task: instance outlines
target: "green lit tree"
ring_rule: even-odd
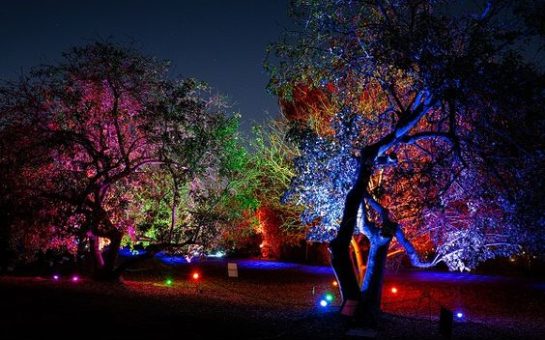
[[[295,175],[293,160],[299,155],[296,145],[291,141],[288,123],[285,119],[278,119],[269,122],[265,127],[254,126],[253,153],[250,165],[255,175],[256,185],[253,194],[259,203],[256,213],[259,232],[262,236],[261,251],[263,256],[277,258],[281,257],[283,247],[290,247],[299,246],[304,239],[306,228],[300,221],[301,207],[295,204],[283,204],[280,199],[289,187],[291,180]]]
[[[252,189],[252,182],[248,175],[248,165],[249,157],[238,134],[239,116],[219,120],[205,126],[210,130],[195,129],[193,143],[184,145],[184,150],[175,149],[162,151],[170,154],[162,165],[148,176],[148,184],[139,187],[131,209],[135,222],[135,229],[132,235],[127,235],[126,240],[132,246],[140,243],[146,246],[148,251],[144,256],[148,257],[161,249],[191,257],[202,254],[224,244],[224,236],[232,226],[242,222],[245,211],[255,210],[255,201],[251,195]],[[178,164],[187,164],[183,168]]]

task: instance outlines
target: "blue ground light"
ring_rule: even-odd
[[[128,247],[124,247],[119,250],[119,254],[122,256],[127,257],[131,257],[140,255],[144,255],[146,252],[145,250],[141,250],[131,249]]]
[[[333,269],[329,266],[312,266],[293,263],[275,261],[259,260],[255,260],[246,259],[242,260],[236,260],[240,268],[254,269],[267,270],[295,270],[299,272],[328,276],[333,275]]]
[[[186,259],[184,257],[180,256],[170,256],[159,253],[159,254],[156,255],[156,258],[160,261],[165,264],[173,265],[180,264],[184,264],[188,263]]]

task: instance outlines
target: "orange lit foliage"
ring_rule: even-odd
[[[243,255],[258,256],[258,251],[259,237],[256,232],[256,225],[255,212],[249,209],[243,211],[240,219],[230,227],[219,230],[220,234],[219,238],[226,249],[234,250]]]
[[[375,82],[371,82],[366,86],[355,93],[353,101],[354,111],[362,114],[374,112],[383,112],[388,106],[388,99],[386,95],[380,86],[380,85]]]
[[[291,91],[291,96],[281,96],[280,103],[283,113],[288,120],[303,123],[321,136],[333,136],[335,132],[332,126],[333,119],[338,111],[338,106],[335,102],[333,95],[335,91],[335,86],[329,82],[325,90],[311,86],[302,84],[295,85]]]
[[[280,90],[280,105],[283,113],[287,120],[306,126],[319,135],[323,137],[336,135],[333,125],[338,113],[344,109],[361,116],[370,124],[362,128],[361,135],[368,143],[387,134],[392,127],[392,123],[395,119],[389,109],[392,99],[376,80],[364,81],[352,75],[338,81],[337,85],[331,81],[322,86],[308,85],[314,82],[299,83],[288,89]],[[407,107],[416,94],[411,90],[414,85],[412,79],[398,72],[396,76],[394,91],[400,96],[394,100],[398,100]],[[343,93],[339,93],[339,88],[344,89]]]
[[[293,224],[293,220],[297,219],[300,212],[296,209],[291,209],[280,206],[272,206],[262,205],[256,212],[256,216],[258,220],[262,238],[261,249],[262,257],[279,259],[287,256],[288,248],[301,246],[301,243],[304,239],[305,230],[301,228],[295,229],[285,227]]]
[[[282,247],[282,232],[281,230],[282,222],[276,210],[262,205],[256,212],[256,216],[258,219],[262,237],[262,242],[260,245],[262,256],[266,258],[280,258]]]

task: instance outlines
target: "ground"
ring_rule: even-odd
[[[227,278],[227,261],[217,260],[189,264],[165,259],[151,262],[127,273],[122,284],[97,283],[84,278],[73,283],[68,276],[56,281],[48,277],[0,277],[0,339],[43,338],[46,334],[57,338],[77,338],[99,335],[103,338],[211,338],[287,339],[292,338],[334,339],[347,338],[347,331],[356,327],[338,313],[339,295],[333,284],[334,278],[331,268],[268,261],[238,260],[239,278]],[[440,305],[464,315],[455,319],[452,338],[457,339],[509,339],[514,338],[545,339],[545,282],[536,279],[437,272],[401,271],[388,274],[384,286],[383,321],[376,335],[377,339],[440,339],[438,320]],[[326,292],[334,293],[335,298],[330,306],[320,307],[319,302]],[[200,278],[196,282],[192,277],[193,272],[199,272]],[[167,277],[172,279],[171,286],[166,284]]]

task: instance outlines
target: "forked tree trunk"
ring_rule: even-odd
[[[357,278],[354,270],[349,248],[357,221],[358,215],[358,211],[362,203],[364,194],[371,175],[371,165],[368,161],[367,154],[363,152],[358,171],[358,175],[354,185],[348,193],[345,202],[343,214],[340,226],[336,237],[330,242],[329,246],[331,253],[331,260],[334,271],[338,281],[343,301],[343,306],[349,300],[359,301],[361,293]]]
[[[362,150],[361,162],[357,178],[354,185],[347,195],[344,208],[342,220],[336,238],[329,243],[332,256],[332,265],[338,280],[343,300],[343,308],[348,300],[354,300],[360,302],[354,316],[360,321],[367,325],[375,326],[380,312],[383,279],[388,249],[392,236],[386,236],[380,235],[380,230],[374,226],[369,225],[365,226],[369,232],[370,249],[365,273],[361,287],[358,284],[350,256],[349,247],[357,221],[359,208],[364,204],[364,197],[372,172],[372,164],[378,152],[378,147],[371,146]],[[366,223],[369,223],[364,215]]]
[[[366,190],[373,172],[374,163],[383,164],[396,161],[384,153],[393,146],[401,141],[426,113],[434,107],[433,98],[428,91],[423,90],[418,93],[410,107],[402,110],[405,114],[397,122],[395,128],[378,142],[363,148],[360,157],[360,165],[357,179],[347,195],[342,218],[336,238],[329,243],[332,255],[332,264],[338,279],[343,297],[343,309],[348,299],[361,302],[355,316],[367,318],[366,322],[373,323],[380,312],[381,292],[388,249],[391,239],[399,231],[398,225],[388,219],[388,211],[372,198]],[[368,203],[373,203],[375,212],[381,215],[382,223],[382,228],[377,228],[368,218],[366,211],[364,211],[364,231],[370,240],[371,247],[363,284],[357,298],[354,298],[354,288],[357,284],[356,276],[353,270],[348,249],[356,224],[359,206],[365,207],[364,194],[368,195]]]
[[[370,238],[370,247],[366,269],[361,289],[361,299],[362,303],[361,308],[361,315],[366,323],[375,324],[380,313],[381,305],[382,291],[385,268],[387,258],[388,250],[392,237],[386,238],[379,236],[374,237]]]

